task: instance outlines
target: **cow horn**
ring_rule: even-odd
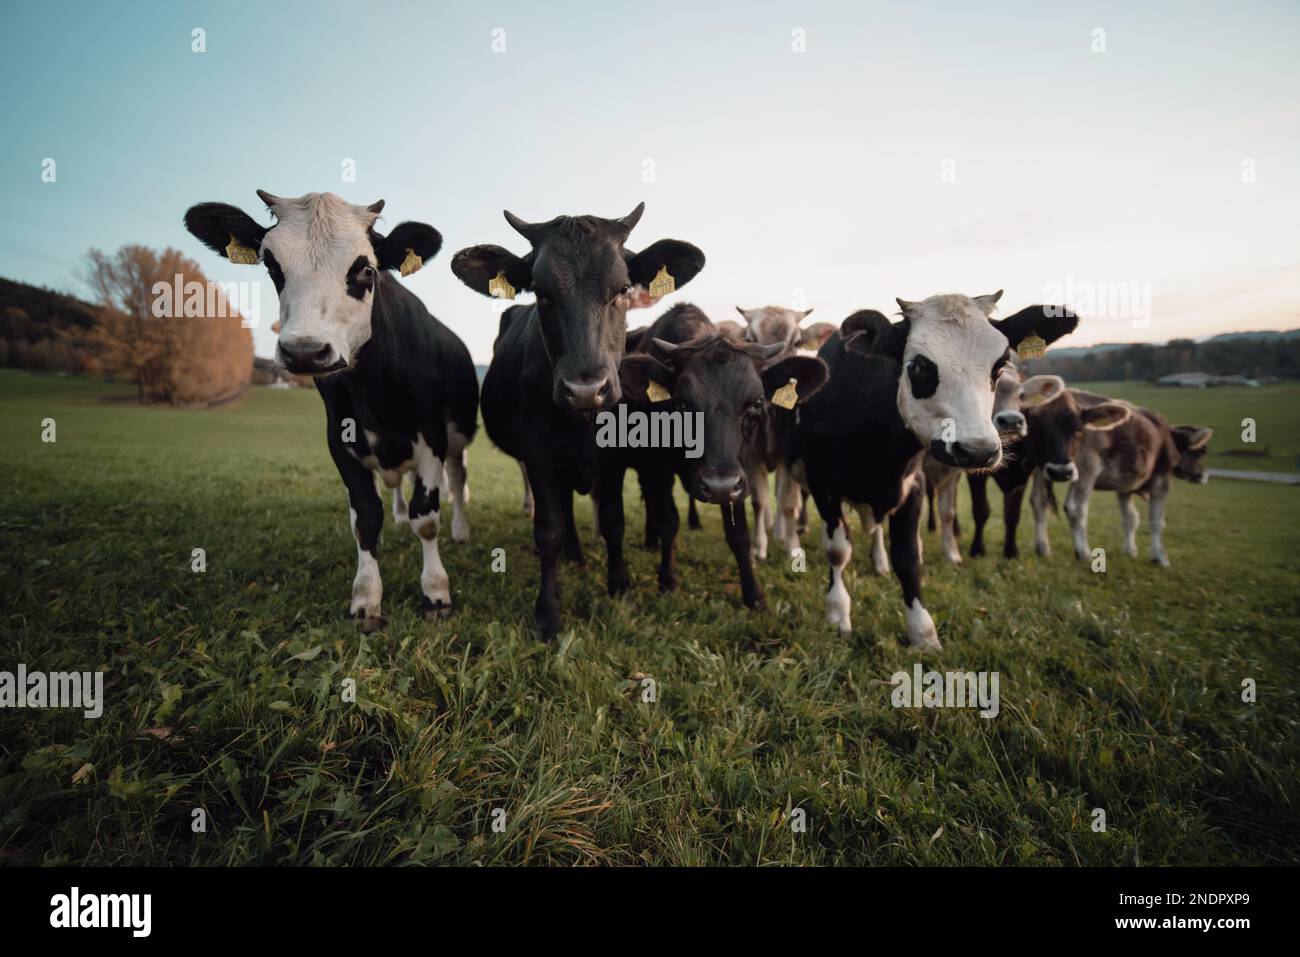
[[[644,201],[641,201],[632,212],[618,221],[624,227],[628,233],[637,225],[644,211],[645,205]]]
[[[367,207],[367,210],[372,213],[377,217],[383,210],[385,202],[382,198]]]
[[[257,189],[256,194],[268,208],[273,209],[281,202],[281,198],[261,189]]]
[[[538,226],[527,222],[519,218],[508,210],[503,210],[504,217],[512,228],[531,243],[533,242],[538,230]]]
[[[680,349],[679,345],[656,337],[651,339],[655,346],[663,352],[670,354]]]
[[[786,347],[786,343],[782,342],[777,342],[759,346],[758,348],[764,360],[772,358],[784,351]]]

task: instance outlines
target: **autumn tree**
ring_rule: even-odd
[[[95,336],[102,349],[101,365],[104,372],[136,383],[140,401],[185,404],[208,402],[228,396],[250,381],[253,350],[251,333],[220,288],[209,283],[198,265],[170,247],[160,253],[141,245],[126,245],[111,255],[94,248],[88,252],[84,278],[98,299],[99,313]]]

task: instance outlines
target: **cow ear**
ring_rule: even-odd
[[[1065,392],[1065,382],[1060,376],[1052,375],[1036,375],[1024,380],[1020,386],[1019,402],[1022,408],[1032,408],[1043,405],[1055,399]]]
[[[385,270],[400,269],[404,276],[416,271],[435,256],[442,246],[442,237],[436,229],[424,223],[407,221],[399,224],[386,237],[374,232],[374,245],[380,268]]]
[[[1085,428],[1094,431],[1109,431],[1129,420],[1131,416],[1131,410],[1123,404],[1112,402],[1105,402],[1081,410],[1081,415]]]
[[[1181,451],[1197,451],[1205,448],[1213,434],[1214,429],[1188,426],[1175,426],[1172,430],[1176,447]]]
[[[625,335],[625,343],[624,350],[625,354],[630,354],[638,350],[643,338],[650,327],[648,325],[639,327],[627,331]]]
[[[666,239],[658,241],[639,253],[625,252],[630,282],[648,289],[661,269],[666,269],[674,282],[675,288],[681,288],[698,274],[704,265],[705,257],[702,251],[688,242]]]
[[[800,356],[788,356],[763,369],[761,375],[765,393],[770,401],[779,389],[788,386],[794,379],[798,403],[803,403],[823,387],[829,379],[829,371],[825,362],[818,357]]]
[[[488,284],[500,274],[517,290],[531,289],[532,274],[530,261],[516,256],[500,246],[492,245],[480,245],[463,249],[454,255],[451,264],[452,271],[464,283],[472,289],[484,295],[491,295]]]
[[[1032,335],[1036,335],[1049,344],[1074,331],[1078,324],[1078,317],[1066,307],[1037,305],[1027,308],[1003,320],[990,320],[991,324],[1006,336],[1011,348],[1016,349],[1022,341]]]
[[[910,327],[910,320],[906,318],[896,324],[891,322],[881,313],[875,310],[862,310],[847,317],[841,325],[840,332],[844,339],[845,349],[868,355],[892,357],[901,361]]]
[[[622,394],[627,401],[640,404],[649,402],[648,391],[653,381],[671,393],[675,378],[673,371],[649,354],[643,353],[636,353],[624,357],[619,364],[619,377]]]
[[[206,202],[191,207],[185,214],[184,221],[187,230],[209,248],[226,258],[230,258],[229,248],[233,243],[258,253],[263,238],[268,230],[259,224],[239,208],[226,203]]]

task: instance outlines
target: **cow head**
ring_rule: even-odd
[[[660,240],[637,254],[623,246],[644,211],[644,202],[622,219],[562,216],[540,224],[527,223],[507,211],[504,218],[530,243],[531,251],[522,258],[497,245],[472,246],[455,254],[451,270],[470,288],[490,296],[489,284],[499,275],[517,290],[532,290],[536,296],[544,344],[553,369],[552,399],[561,408],[579,410],[595,409],[614,404],[620,399],[618,365],[624,350],[628,302],[634,286],[648,287],[664,267],[680,289],[702,269],[705,255],[693,245],[675,240]]]
[[[1003,368],[995,383],[993,406],[993,423],[1000,436],[1006,439],[1023,439],[1028,433],[1027,419],[1021,409],[1021,378],[1019,372],[1013,364],[1008,362]]]
[[[1076,459],[1081,441],[1087,431],[1109,431],[1127,422],[1132,414],[1129,406],[1119,402],[1105,402],[1082,407],[1060,377],[1053,375],[1037,375],[1025,380],[1020,389],[1020,403],[1028,422],[1028,433],[1025,443],[1025,459],[1027,464],[1042,468],[1044,476],[1052,481],[1073,481],[1078,478]]]
[[[737,306],[737,310],[745,320],[744,337],[746,341],[767,345],[777,343],[782,344],[785,349],[792,352],[799,347],[802,337],[800,322],[814,310],[797,310],[774,306],[770,306],[748,309]]]
[[[619,365],[623,394],[630,403],[648,403],[647,390],[654,381],[671,393],[672,399],[652,407],[656,410],[702,413],[704,447],[699,458],[684,457],[684,482],[689,493],[700,501],[721,504],[734,503],[747,495],[746,466],[758,450],[768,414],[779,414],[768,407],[774,393],[794,381],[796,403],[802,403],[824,385],[828,377],[827,367],[819,357],[782,356],[783,345],[738,343],[717,334],[678,345],[656,338],[650,343],[649,352],[626,356]]]
[[[417,222],[401,222],[386,238],[373,228],[384,204],[382,200],[367,206],[354,205],[331,193],[311,193],[294,200],[256,191],[277,221],[269,228],[260,225],[239,208],[223,203],[202,203],[190,208],[185,215],[186,228],[207,246],[227,258],[244,252],[264,265],[276,289],[280,304],[277,358],[291,373],[317,375],[343,370],[353,364],[372,332],[372,310],[382,271],[403,267],[408,272],[434,256],[441,247],[441,236],[433,227]]]
[[[996,386],[1005,365],[1010,361],[1010,351],[1033,334],[1049,343],[1074,330],[1078,318],[1064,308],[1035,306],[1000,321],[989,318],[1002,294],[998,293],[972,298],[960,294],[936,295],[918,303],[897,299],[904,318],[894,325],[873,309],[852,314],[841,326],[846,349],[895,359],[901,366],[897,391],[897,407],[908,430],[942,463],[966,469],[994,468],[1001,462],[1002,440],[992,420]]]
[[[1208,479],[1203,460],[1205,454],[1208,450],[1208,443],[1213,434],[1213,429],[1189,426],[1174,426],[1172,430],[1173,439],[1179,454],[1178,459],[1173,471],[1176,477],[1198,484],[1206,484]]]

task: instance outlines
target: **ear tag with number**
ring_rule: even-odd
[[[662,266],[650,285],[648,291],[652,297],[659,298],[672,292],[675,290],[675,280],[668,272],[666,266]]]
[[[772,404],[788,410],[793,409],[798,401],[797,378],[790,378],[787,384],[777,389],[773,394],[771,400]]]
[[[400,275],[404,277],[413,273],[422,267],[422,258],[415,253],[413,249],[408,248],[404,259],[400,266]]]
[[[511,300],[515,298],[516,290],[505,278],[504,271],[500,271],[488,284],[488,294],[493,297]]]
[[[647,385],[646,394],[651,403],[658,403],[672,398],[671,393],[664,386],[653,380]]]
[[[253,265],[257,263],[257,253],[252,249],[243,245],[231,234],[229,243],[225,249],[227,258],[233,263],[244,265]]]
[[[1047,342],[1034,332],[1022,340],[1017,349],[1018,356],[1023,359],[1039,358],[1046,354]]]

